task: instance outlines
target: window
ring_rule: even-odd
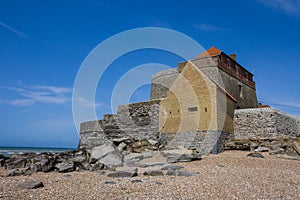
[[[249,73],[245,72],[245,76],[248,81],[248,74]]]
[[[198,111],[198,107],[191,107],[189,108],[188,109],[189,112],[194,112]]]
[[[227,59],[227,66],[229,70],[231,68],[230,59]]]
[[[205,112],[207,112],[207,108],[205,108]]]

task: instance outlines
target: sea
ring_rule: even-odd
[[[73,150],[75,150],[75,148],[57,148],[39,147],[0,147],[0,154],[10,157],[11,156],[14,154],[34,153],[38,153],[37,154],[45,152],[56,153]]]

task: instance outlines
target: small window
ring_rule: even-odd
[[[207,112],[207,108],[205,108],[205,112]]]
[[[189,112],[194,112],[198,111],[198,107],[191,107],[189,108],[188,109]]]
[[[231,67],[230,59],[227,59],[227,66],[229,70]]]

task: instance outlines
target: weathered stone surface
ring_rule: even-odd
[[[73,161],[66,161],[59,163],[55,164],[55,168],[59,169],[58,170],[58,172],[62,173],[71,172],[75,170],[75,166]]]
[[[264,158],[264,156],[260,153],[256,152],[252,152],[250,153],[246,156],[251,157],[260,158]]]
[[[138,161],[143,159],[144,157],[144,155],[140,153],[132,153],[128,154],[124,156],[124,160],[125,162],[127,161],[136,160],[134,161],[138,160]]]
[[[269,148],[263,147],[259,147],[254,150],[256,152],[268,152],[269,150]]]
[[[300,140],[296,141],[293,143],[293,148],[300,156]]]
[[[121,143],[117,146],[117,150],[120,152],[122,152],[127,146],[127,144],[123,142]]]
[[[106,165],[119,166],[122,164],[122,155],[116,149],[114,145],[106,143],[107,144],[101,145],[103,146],[94,147],[91,151],[91,155],[90,160],[93,161],[98,161]],[[93,163],[92,161],[91,163]]]
[[[149,162],[147,163],[140,163],[139,167],[144,168],[152,167],[157,166],[165,165],[167,163],[161,162]]]
[[[22,188],[23,189],[35,189],[44,187],[44,186],[43,182],[35,181],[27,181],[25,182],[24,182],[18,185],[18,187]]]
[[[21,170],[17,169],[12,169],[14,170],[10,170],[7,175],[8,177],[13,176],[18,176],[23,174],[23,172]]]
[[[8,170],[19,168],[23,168],[25,167],[27,163],[27,159],[25,158],[17,158],[15,161],[14,158],[12,158],[12,159],[5,163],[4,167]]]
[[[287,137],[295,138],[299,132],[299,120],[295,117],[282,112],[276,109],[272,108],[257,108],[255,109],[241,109],[235,110],[234,121],[234,130],[235,128],[234,134],[236,139],[261,138]]]
[[[130,181],[133,183],[142,183],[143,181],[139,179],[135,179],[135,180]]]
[[[198,174],[192,172],[184,171],[175,170],[169,169],[166,174],[166,175],[171,176],[188,176],[186,177],[191,176],[197,176]]]
[[[105,181],[104,184],[116,184],[116,181]]]
[[[0,167],[4,167],[5,161],[9,159],[10,158],[5,156],[1,154],[0,155]]]
[[[251,141],[249,140],[244,140],[240,139],[242,140],[236,140],[230,141],[225,143],[225,150],[245,150],[250,151],[251,147]]]
[[[149,171],[144,171],[143,175],[148,176],[163,176],[164,175],[162,171],[158,170],[147,170]]]
[[[183,166],[173,165],[166,165],[162,167],[161,170],[177,170],[185,168]]]
[[[201,160],[202,158],[200,154],[199,153],[195,153],[193,150],[181,149],[176,149],[172,150],[166,150],[162,152],[162,155],[166,157],[167,158],[167,162],[171,163],[182,162],[187,162],[195,160]]]
[[[136,168],[131,168],[133,169],[119,171],[110,173],[106,176],[110,177],[117,178],[129,177],[133,177],[138,176],[138,169]]]
[[[96,171],[103,170],[105,166],[104,164],[98,161],[99,162],[97,162],[91,166],[89,170],[92,171]]]
[[[54,166],[54,162],[51,161],[47,159],[43,159],[45,160],[42,160],[30,166],[30,170],[33,172],[39,172],[39,171],[43,172],[47,172],[52,171]]]

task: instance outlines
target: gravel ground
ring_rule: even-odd
[[[185,166],[184,170],[197,173],[200,176],[186,177],[160,176],[156,177],[149,177],[141,175],[133,178],[110,178],[97,172],[74,172],[65,174],[61,174],[56,172],[46,173],[37,173],[30,176],[6,177],[0,177],[0,199],[107,199],[300,199],[300,161],[286,160],[270,156],[266,153],[262,153],[266,158],[256,158],[246,157],[249,152],[237,151],[227,151],[221,154],[204,157],[202,161],[196,161],[188,163],[183,163],[175,164]],[[22,189],[17,186],[27,180],[42,181],[45,187],[36,189]],[[132,180],[140,180],[143,182],[132,182]],[[0,169],[1,174],[5,173],[4,169]]]

